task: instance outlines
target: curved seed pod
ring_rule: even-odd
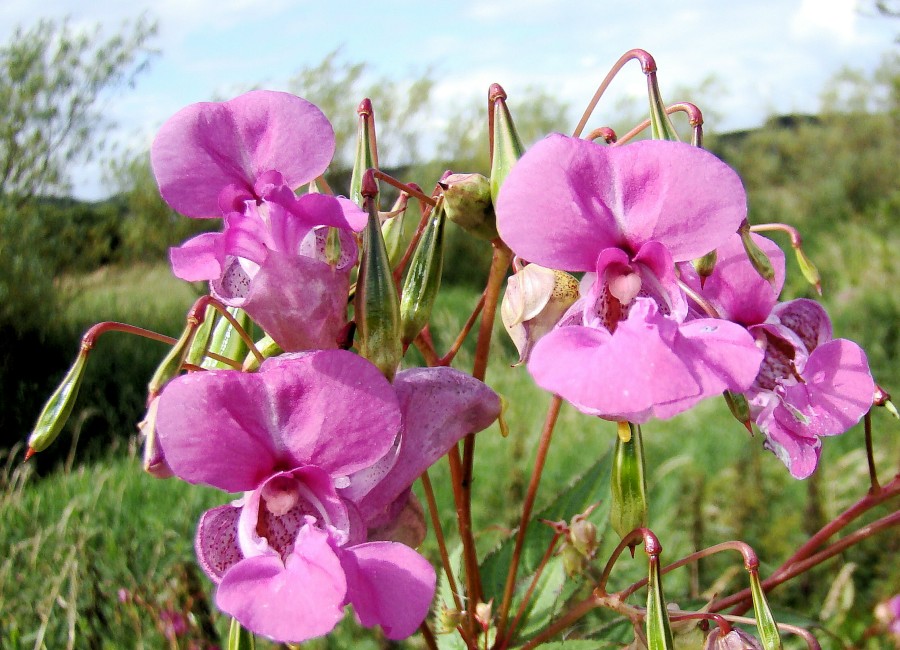
[[[782,643],[778,629],[770,609],[759,579],[758,570],[749,570],[751,586],[750,587],[757,627],[764,650],[782,650]]]
[[[649,568],[647,605],[646,616],[646,633],[648,650],[674,650],[674,642],[663,592],[658,555],[649,554]]]
[[[56,439],[71,415],[85,371],[88,354],[88,349],[82,347],[73,364],[54,393],[50,396],[43,409],[28,440],[28,450],[26,458],[49,447]]]

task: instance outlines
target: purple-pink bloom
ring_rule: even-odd
[[[227,370],[188,374],[169,382],[160,398],[156,425],[172,471],[187,482],[208,484],[230,492],[245,492],[238,501],[206,511],[198,526],[196,549],[201,565],[217,586],[216,604],[250,630],[284,642],[298,642],[328,633],[342,617],[344,607],[350,603],[363,626],[381,625],[389,639],[405,638],[415,631],[429,610],[435,587],[434,569],[410,547],[393,541],[368,541],[370,528],[387,523],[408,498],[411,482],[464,435],[487,427],[499,414],[499,397],[484,384],[451,368],[400,372],[392,386],[370,362],[345,350],[325,350],[281,356],[265,361],[257,374]]]
[[[357,249],[353,232],[363,229],[366,215],[347,199],[317,194],[295,195],[294,190],[325,172],[335,147],[332,127],[320,110],[309,102],[284,92],[254,91],[222,103],[204,102],[185,107],[163,125],[151,148],[151,159],[162,197],[177,211],[194,218],[224,217],[223,232],[200,234],[169,252],[174,274],[187,281],[210,280],[213,295],[229,305],[243,308],[284,350],[337,348],[336,337],[346,321],[346,301],[350,269],[356,261]],[[324,247],[329,227],[338,229],[342,253],[339,260],[328,260]]]
[[[776,303],[784,281],[784,254],[771,240],[753,234],[754,240],[772,261],[776,276],[771,283],[760,277],[748,259],[739,237],[735,235],[717,250],[718,262],[702,287],[687,265],[682,270],[684,279],[724,317],[748,328],[766,352],[758,374],[746,395],[750,404],[751,416],[766,437],[765,446],[779,457],[795,478],[806,478],[816,469],[821,451],[821,437],[841,434],[859,421],[872,405],[874,385],[865,354],[859,346],[845,339],[833,339],[830,319],[822,306],[808,298]]]
[[[536,344],[527,367],[540,386],[564,397],[582,411],[609,419],[643,422],[652,417],[668,418],[687,409],[702,399],[726,390],[744,391],[756,375],[762,355],[745,329],[724,320],[708,318],[687,321],[688,305],[675,273],[675,264],[701,256],[724,242],[746,217],[746,197],[737,174],[707,151],[676,142],[647,141],[614,148],[553,134],[530,149],[513,168],[501,188],[497,204],[497,222],[501,236],[518,256],[546,267],[584,274],[581,299],[570,308],[557,327]]]

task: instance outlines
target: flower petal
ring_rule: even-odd
[[[195,541],[195,549],[200,565],[213,582],[217,584],[228,570],[244,558],[238,542],[238,522],[242,509],[229,504],[207,510],[201,517],[198,526]]]
[[[191,282],[196,281],[213,280],[221,276],[224,258],[224,242],[222,233],[203,233],[188,240],[179,246],[170,248],[169,253],[170,261],[174,275],[179,278]]]
[[[498,418],[500,411],[500,400],[497,394],[482,382],[452,367],[436,368],[416,368],[402,371],[395,376],[394,385],[403,415],[403,432],[394,454],[389,454],[369,471],[351,476],[350,492],[341,492],[358,503],[364,519],[368,522],[407,490],[424,471],[448,452],[451,446],[467,434],[483,430]]]
[[[334,477],[348,475],[371,465],[387,453],[401,427],[401,414],[396,395],[391,385],[373,364],[359,356],[345,350],[323,350],[304,354],[278,356],[265,361],[257,374],[267,387],[267,416],[262,422],[270,423],[278,438],[278,445],[293,468],[309,464],[318,466]]]
[[[710,153],[687,144],[664,141],[644,141],[615,148],[554,134],[537,143],[518,161],[502,185],[497,204],[498,228],[503,239],[519,256],[548,267],[572,271],[592,271],[599,253],[606,248],[619,247],[635,252],[644,244],[656,240],[668,248],[676,262],[701,256],[723,243],[746,217],[746,197],[740,179],[733,170]]]
[[[290,188],[296,188],[322,174],[331,160],[335,145],[333,130],[325,115],[311,103],[287,93],[259,90],[250,92],[223,103],[204,102],[191,105],[178,112],[162,126],[151,148],[152,166],[163,197],[172,208],[185,215],[199,218],[219,216],[219,194],[229,185],[252,192],[256,181],[266,171],[279,171]]]
[[[396,640],[407,638],[415,632],[427,615],[434,596],[436,577],[432,565],[414,550],[400,543],[388,542],[373,542],[342,549],[341,559],[347,579],[347,599],[353,606],[357,617],[362,625],[369,627],[380,625],[389,639]]]
[[[653,406],[681,400],[685,408],[707,396],[689,366],[690,359],[682,358],[673,345],[678,334],[675,322],[658,314],[655,303],[648,298],[637,298],[626,321],[620,321],[613,335],[604,329],[575,326],[557,328],[538,341],[527,367],[538,385],[565,398],[581,411],[608,419],[643,422],[653,415]]]
[[[284,564],[278,556],[261,556],[243,560],[229,570],[219,585],[216,596],[216,603],[219,608],[239,621],[248,630],[281,642],[297,643],[329,633],[342,618],[347,586],[344,571],[335,551],[330,544],[327,533],[307,524],[301,531],[295,550]]]
[[[326,263],[305,256],[284,254],[278,251],[269,251],[265,261],[252,279],[246,295],[230,294],[220,284],[212,283],[213,293],[225,303],[240,306],[286,351],[337,348],[339,336],[347,322],[347,297],[349,289],[349,277],[347,272],[337,271]]]
[[[253,490],[271,474],[279,456],[273,433],[269,429],[267,387],[258,375],[227,370],[213,370],[182,375],[169,382],[160,395],[157,419],[157,431],[166,453],[166,459],[175,474],[190,483],[203,483],[231,492]]]
[[[750,234],[754,241],[767,254],[773,265],[775,276],[772,282],[763,279],[749,261],[739,235],[735,234],[717,249],[717,260],[712,274],[706,279],[701,289],[699,278],[689,263],[682,266],[682,278],[716,308],[722,318],[748,326],[765,322],[775,305],[785,280],[785,256],[780,247],[770,240],[755,234]]]

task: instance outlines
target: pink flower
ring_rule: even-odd
[[[753,234],[755,241],[769,257],[775,270],[774,282],[770,283],[759,276],[748,259],[739,238],[736,234],[717,250],[718,262],[701,290],[699,282],[686,265],[682,269],[684,278],[723,316],[748,328],[766,352],[754,383],[746,393],[754,420],[767,439],[765,444],[788,468],[795,478],[806,478],[816,469],[821,451],[821,437],[841,434],[857,423],[873,404],[874,384],[863,349],[851,341],[832,338],[831,323],[825,310],[816,302],[806,299],[776,303],[784,282],[784,255],[775,243]]]
[[[389,522],[404,506],[412,482],[465,434],[487,427],[499,414],[499,398],[482,383],[450,368],[400,372],[392,386],[370,362],[347,351],[332,350],[286,355],[265,361],[258,372],[214,371],[185,375],[172,381],[161,394],[156,425],[172,471],[187,482],[209,484],[229,492],[246,492],[238,501],[206,511],[200,521],[195,545],[200,563],[217,586],[216,604],[250,630],[284,642],[297,642],[328,633],[342,617],[344,606],[351,603],[361,624],[380,625],[390,639],[404,638],[414,632],[427,614],[434,593],[435,575],[431,565],[410,547],[391,541],[367,541],[369,529]]]
[[[336,338],[346,319],[346,302],[350,269],[356,260],[356,243],[352,233],[363,228],[366,216],[347,199],[315,194],[296,196],[293,190],[323,174],[334,151],[334,133],[326,117],[314,105],[290,94],[255,90],[224,103],[196,103],[180,111],[163,125],[151,148],[152,165],[163,197],[175,210],[194,218],[224,217],[223,232],[202,234],[171,250],[170,256],[174,273],[186,281],[210,280],[212,293],[228,305],[244,308],[285,350],[337,347]],[[324,245],[328,227],[339,228],[342,253],[340,260],[327,260]]]
[[[735,324],[719,319],[686,320],[689,307],[677,282],[674,264],[708,253],[734,233],[746,214],[745,194],[736,173],[712,155],[692,146],[672,142],[648,141],[612,148],[553,134],[530,149],[513,168],[500,190],[497,206],[498,227],[502,237],[518,256],[546,267],[584,273],[581,299],[570,308],[557,327],[536,343],[527,367],[539,385],[566,398],[583,412],[610,419],[644,422],[651,417],[669,418],[707,397],[727,390],[746,390],[757,372],[762,355],[747,332]]]

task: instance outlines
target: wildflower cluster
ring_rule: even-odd
[[[663,598],[659,542],[648,526],[641,425],[680,414],[708,398],[725,394],[735,414],[749,429],[754,421],[770,448],[797,479],[810,476],[818,464],[822,438],[843,433],[866,416],[879,393],[859,345],[834,337],[824,308],[808,298],[778,302],[785,276],[784,254],[747,223],[747,198],[736,171],[698,145],[674,141],[649,54],[634,50],[619,62],[640,57],[649,79],[653,139],[622,145],[608,129],[598,131],[605,143],[552,133],[525,151],[498,85],[490,88],[492,175],[445,174],[430,196],[377,170],[371,104],[361,103],[357,167],[345,198],[333,195],[323,178],[336,148],[332,127],[317,106],[287,93],[257,90],[225,102],[189,105],[164,124],[151,147],[152,165],[163,199],[186,218],[221,219],[222,230],[199,235],[170,251],[171,270],[182,280],[209,282],[209,292],[190,313],[185,332],[152,380],[144,423],[146,470],[238,495],[200,515],[195,544],[198,562],[216,588],[215,604],[246,631],[291,644],[330,633],[350,605],[359,623],[401,640],[421,629],[429,646],[437,647],[427,616],[440,611],[440,632],[458,632],[464,648],[534,646],[564,631],[593,608],[607,607],[640,624],[633,647],[673,647],[673,629],[705,637],[693,621],[708,617],[719,625],[706,636],[706,647],[758,647],[756,639],[717,614],[727,599],[696,613],[670,609]],[[505,553],[479,560],[470,511],[474,436],[500,418],[504,400],[483,381],[496,308],[536,383],[554,395],[518,528]],[[527,582],[519,575],[537,488],[561,400],[585,414],[617,422],[616,450],[608,468],[612,488],[563,516]],[[494,258],[484,293],[452,350],[438,356],[427,326],[439,286],[446,219],[492,244]],[[411,488],[414,482],[443,457],[449,457],[463,568],[455,569],[439,526],[436,532],[448,594],[435,604],[436,570],[416,549],[427,535],[423,510]],[[754,552],[736,542],[709,550],[741,550],[752,586],[732,604],[753,604],[762,647],[777,647],[779,635],[765,600],[765,589],[786,579],[790,566],[761,584]],[[610,570],[624,549],[643,542],[649,561],[647,607],[624,602],[642,583],[611,594],[605,589]],[[89,346],[87,337],[82,355],[39,421],[28,453],[40,451],[55,438],[72,407]],[[541,619],[532,597],[547,582],[553,557],[560,557],[566,581],[590,585],[591,599],[574,603],[575,590],[558,587],[565,607]],[[595,570],[602,530],[588,518],[602,500],[621,539],[601,574]],[[449,366],[482,313],[472,375]],[[420,226],[410,242],[398,224],[411,197],[422,205]],[[394,211],[380,214],[378,180],[396,185],[402,193]],[[480,577],[489,561],[508,578],[500,591],[490,592]],[[897,481],[869,496],[861,511],[898,493]],[[432,524],[440,523],[427,475],[423,477]],[[416,367],[406,352],[416,347],[428,367]]]

